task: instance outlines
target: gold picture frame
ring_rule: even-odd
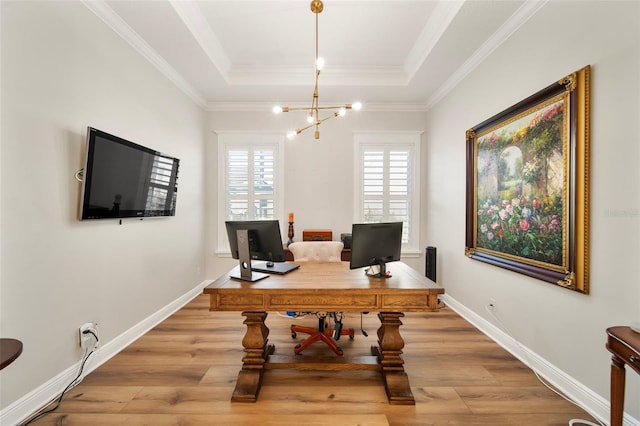
[[[586,294],[589,294],[589,174],[590,114],[590,66],[586,66],[466,131],[467,153],[466,234],[465,253],[467,257],[494,265]]]

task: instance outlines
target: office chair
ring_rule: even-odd
[[[297,333],[304,333],[310,335],[305,340],[294,348],[294,353],[299,354],[310,345],[318,341],[322,341],[332,349],[337,355],[342,356],[343,352],[336,342],[342,335],[348,335],[352,341],[354,338],[354,328],[342,329],[342,313],[334,312],[313,312],[318,318],[318,328],[307,327],[291,324],[291,337],[296,339]],[[341,253],[344,246],[342,242],[334,241],[306,241],[291,243],[288,247],[292,254],[295,262],[341,262]],[[333,319],[335,325],[333,329],[328,324],[328,319]]]

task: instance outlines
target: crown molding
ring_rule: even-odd
[[[375,85],[406,86],[446,28],[458,13],[465,0],[441,3],[421,33],[403,67],[363,67],[357,68],[335,67],[322,73],[323,84],[338,86],[371,86]],[[196,3],[170,0],[171,5],[201,46],[229,85],[308,85],[313,70],[303,67],[274,67],[265,69],[253,67],[233,67],[215,35],[204,19]],[[172,67],[102,0],[81,0],[81,2],[200,107],[208,111],[270,111],[272,106],[262,102],[208,102]],[[389,102],[365,104],[364,111],[387,111],[420,112],[428,111],[453,90],[456,86],[545,5],[550,0],[525,0],[522,6],[459,68],[445,81],[435,93],[424,102],[406,103]]]
[[[192,100],[198,105],[203,108],[206,106],[206,102],[188,82],[172,67],[147,43],[127,24],[108,6],[104,0],[81,0],[82,4],[90,10],[110,28],[130,45],[143,57],[148,61]]]
[[[263,112],[271,114],[274,103],[264,102],[210,102],[205,105],[205,110],[209,112]],[[380,103],[365,103],[360,111],[371,112],[426,112],[427,108],[426,104],[422,102],[417,102],[413,103],[407,102],[382,102]],[[291,107],[308,107],[309,103],[286,103]]]
[[[409,80],[413,78],[446,30],[462,7],[466,0],[457,1],[438,2],[433,12],[408,55],[404,67]]]
[[[489,39],[467,59],[463,65],[454,72],[426,102],[427,109],[430,109],[441,100],[450,92],[470,73],[483,62],[501,45],[544,6],[550,0],[527,0]]]
[[[225,81],[229,83],[232,65],[222,45],[206,20],[197,2],[192,2],[180,0],[168,0],[169,3],[186,26],[212,63],[218,70]]]
[[[404,68],[400,66],[374,66],[344,67],[334,66],[321,72],[322,86],[370,86],[374,85],[399,86],[404,86],[408,84],[409,80]],[[312,82],[316,70],[312,67],[270,66],[265,67],[245,66],[234,66],[228,76],[227,82],[231,85],[245,85],[249,86],[270,85],[288,85],[309,86]]]

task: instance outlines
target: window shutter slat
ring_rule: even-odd
[[[409,235],[411,210],[410,198],[411,192],[410,182],[411,178],[411,154],[410,150],[395,149],[387,148],[364,149],[362,159],[362,197],[364,222],[403,221],[403,242],[407,243]]]
[[[261,195],[274,194],[274,173],[275,165],[274,152],[270,150],[256,150],[254,153],[254,173],[253,178],[254,194]]]
[[[241,148],[235,147],[227,150],[226,172],[225,176],[226,184],[226,209],[229,220],[251,220],[274,219],[276,215],[275,210],[275,203],[276,153],[275,149],[248,146]]]

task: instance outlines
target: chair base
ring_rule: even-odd
[[[294,351],[295,354],[299,354],[305,349],[312,344],[319,341],[323,342],[335,353],[339,356],[343,356],[343,351],[332,337],[335,331],[335,330],[329,328],[325,328],[324,322],[326,318],[322,317],[319,320],[319,325],[318,329],[304,326],[291,325],[291,334],[292,338],[296,337],[298,333],[310,334],[303,342],[295,346]],[[350,340],[354,340],[355,333],[353,328],[349,328],[347,329],[342,329],[340,333],[341,336],[349,336]]]

